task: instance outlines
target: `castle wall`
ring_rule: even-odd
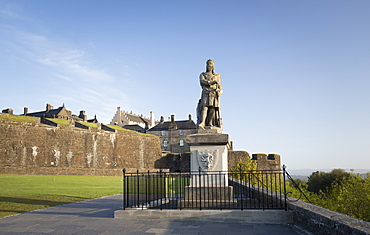
[[[257,169],[262,170],[281,170],[281,158],[279,154],[266,154],[262,153],[252,154],[252,159],[250,155],[247,151],[229,151],[228,156],[228,160],[229,170],[231,170],[231,167],[235,166],[237,161],[246,162],[247,158],[249,158],[253,161],[257,161]]]
[[[155,161],[155,168],[168,169],[172,172],[186,172],[190,171],[190,161],[191,155],[189,151],[184,153],[162,153],[163,157]],[[251,160],[257,162],[257,169],[262,170],[281,170],[280,165],[280,155],[274,154],[270,154],[270,158],[265,154],[259,154],[257,155],[253,154],[254,159]],[[246,151],[234,151],[228,150],[228,170],[231,171],[231,167],[236,166],[236,163],[240,161],[243,162],[247,162],[248,157],[250,160],[251,158],[250,154]],[[272,155],[274,155],[274,159],[272,159]]]
[[[273,154],[255,153],[257,154],[252,154],[252,160],[258,161],[257,162],[257,167],[258,169],[267,170],[281,170],[281,162],[280,155],[278,154]]]
[[[161,158],[161,151],[159,139],[157,136],[145,135],[131,131],[123,131],[111,132],[95,129],[86,130],[69,126],[53,127],[35,123],[19,122],[13,122],[5,120],[0,120],[0,174],[12,173],[21,174],[65,174],[88,175],[121,175],[122,168],[133,169],[154,169],[155,162]]]
[[[230,151],[229,149],[228,156],[228,167],[230,172],[233,166],[236,166],[236,163],[240,161],[241,162],[246,162],[248,157],[249,158],[251,157],[247,151]]]

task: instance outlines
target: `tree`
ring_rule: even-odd
[[[346,173],[340,169],[336,169],[329,173],[321,172],[314,172],[310,177],[311,183],[311,187],[316,186],[321,188],[316,192],[307,191],[308,187],[308,183],[300,182],[295,180],[296,184],[289,183],[287,185],[287,190],[289,196],[302,199],[302,200],[307,201],[305,197],[302,197],[302,192],[309,197],[310,202],[316,205],[329,209],[370,222],[370,172],[364,179],[360,174]],[[300,190],[296,189],[295,184],[299,185]],[[332,181],[332,183],[328,186],[328,181]],[[317,182],[317,185],[313,184]],[[322,190],[323,187],[326,190]]]
[[[363,220],[370,221],[370,173],[368,173],[368,177],[364,179],[358,174],[357,175],[351,174],[351,176],[344,179],[340,182],[333,182],[331,193],[327,195],[326,199],[330,202],[328,206],[333,210],[358,218]]]
[[[342,181],[350,176],[350,173],[345,172],[345,170],[341,169],[334,169],[329,173],[318,171],[314,172],[309,176],[308,183],[308,190],[317,194],[321,191],[326,193],[330,192],[332,188],[332,184],[335,182],[339,184],[341,184]]]
[[[247,173],[252,171],[256,171],[257,169],[257,163],[256,161],[252,161],[248,156],[245,161],[241,161],[243,160],[241,159],[235,163],[237,164],[231,168],[232,173],[233,172],[240,173]]]
[[[250,157],[247,157],[244,162],[241,158],[239,161],[237,161],[235,166],[231,167],[231,172],[235,173],[231,175],[233,178],[254,184],[260,181],[260,171],[257,170],[257,163],[256,161],[252,161]]]

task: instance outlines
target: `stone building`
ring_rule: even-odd
[[[40,111],[31,113],[28,112],[28,108],[26,106],[24,109],[24,114],[22,115],[29,116],[40,117],[49,118],[53,118],[69,120],[84,121],[86,121],[87,118],[85,114],[85,111],[81,111],[79,116],[72,114],[72,112],[66,108],[64,104],[60,107],[55,109],[50,104],[46,104],[46,108],[44,111]]]
[[[197,129],[196,125],[192,119],[190,114],[188,120],[175,121],[174,115],[171,115],[170,121],[164,121],[164,118],[162,116],[159,123],[147,131],[148,134],[152,134],[160,137],[162,151],[166,152],[177,153],[181,153],[190,152],[190,146],[185,142],[186,136],[197,133]]]
[[[142,115],[137,115],[124,111],[123,111],[121,107],[117,107],[117,110],[111,122],[109,123],[112,125],[117,125],[122,127],[126,129],[133,130],[138,132],[145,133],[147,129],[151,128],[152,127],[156,124],[156,122],[154,118],[154,112],[150,111],[150,116],[151,117],[147,118]]]

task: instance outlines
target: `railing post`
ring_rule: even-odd
[[[287,166],[283,165],[283,176],[284,192],[284,196],[285,194],[284,200],[284,205],[285,203],[284,207],[286,212],[287,210],[287,201],[286,186],[286,167]]]
[[[138,175],[139,177],[138,176],[139,182],[141,177],[143,179],[143,183],[144,185],[142,186],[143,188],[142,190],[145,192],[146,190],[147,189],[143,187],[145,187],[145,180],[144,176],[145,177],[144,173],[141,173]],[[142,211],[144,208],[144,202],[141,203],[142,207]],[[144,197],[146,196],[141,196]],[[147,202],[146,200],[145,202]],[[140,191],[140,188],[139,189]]]
[[[201,186],[201,169],[199,166],[198,172],[199,186],[198,185],[199,189],[199,200],[200,206],[199,204],[199,209],[202,210],[202,203],[201,205],[202,201],[202,196],[201,191],[202,193]],[[197,195],[196,197],[196,204],[197,202]]]
[[[138,205],[139,208],[140,202],[140,196],[139,192],[140,192],[139,186],[140,188],[139,177],[139,171],[137,168],[136,174],[136,178],[135,176],[136,180],[136,184],[137,188],[136,186],[137,194],[137,200],[136,204]]]
[[[125,196],[127,192],[126,193],[125,186],[125,181],[126,183],[125,178],[126,169],[125,168],[121,171],[123,172],[122,189],[122,193],[123,191],[122,199],[123,209],[124,211],[126,207],[125,204]]]
[[[160,193],[159,191],[160,195],[160,210],[162,210],[162,192],[163,188],[162,179],[162,169],[160,169],[160,178],[159,179],[160,185],[159,189],[160,187]]]
[[[240,189],[241,193],[240,191],[241,195],[240,193],[241,197],[240,198],[241,204],[241,210],[242,212],[244,208],[243,207],[243,201],[244,191],[244,187],[241,186],[243,185],[241,185],[243,181],[241,180],[244,179],[244,175],[243,175],[241,167],[240,168],[240,172],[239,177],[236,178],[239,178],[240,182],[239,180],[239,188],[238,192]]]
[[[181,173],[181,169],[179,172],[179,178],[180,176],[179,181],[178,196],[177,205],[181,205],[179,207],[180,211],[182,209],[182,205],[181,203],[183,202],[179,201],[182,199],[180,195],[181,195],[182,190],[184,190],[183,193],[184,191],[184,196],[185,194],[185,184],[183,184],[183,178]],[[184,178],[185,180],[185,177]]]
[[[166,201],[167,197],[166,199],[167,185],[166,173],[164,170],[162,174],[163,176],[163,190],[162,199],[164,199],[164,202],[161,203],[163,204],[162,208],[166,209]]]

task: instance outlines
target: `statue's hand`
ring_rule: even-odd
[[[215,81],[211,81],[210,84],[212,85],[217,84],[217,81],[213,80]]]

